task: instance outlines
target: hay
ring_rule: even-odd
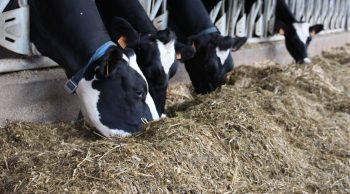
[[[145,132],[126,138],[108,139],[102,138],[85,125],[68,123],[46,124],[13,123],[0,130],[0,173],[0,192],[37,193],[49,192],[54,193],[120,193],[247,193],[350,193],[350,84],[349,80],[350,68],[336,57],[331,59],[329,52],[325,58],[316,57],[313,64],[306,66],[297,65],[281,66],[274,64],[259,68],[244,66],[235,69],[227,78],[228,84],[212,94],[201,96],[192,96],[188,87],[180,85],[169,89],[168,109],[170,118],[145,125]]]
[[[342,64],[350,63],[350,45],[348,42],[345,46],[331,49],[331,50],[324,51],[322,52],[322,56],[328,59],[334,60]]]

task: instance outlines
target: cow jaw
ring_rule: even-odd
[[[161,63],[166,74],[169,75],[169,72],[171,67],[175,61],[176,57],[175,44],[175,40],[172,40],[165,44],[159,40],[157,40],[157,45],[160,55],[160,57]]]
[[[216,53],[217,57],[219,57],[221,64],[221,65],[225,65],[224,64],[228,57],[230,52],[230,49],[224,50],[220,50],[219,47],[216,47]]]
[[[99,100],[100,92],[92,87],[93,80],[97,80],[95,78],[90,81],[87,81],[87,80],[83,78],[79,83],[76,92],[78,96],[80,99],[81,105],[81,109],[84,116],[90,124],[91,124],[102,134],[107,137],[118,136],[127,136],[131,134],[127,132],[124,132],[127,130],[119,129],[112,129],[102,124],[100,114],[99,110],[98,112],[97,104]]]

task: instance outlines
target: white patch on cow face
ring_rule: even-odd
[[[166,44],[163,44],[161,41],[157,40],[157,46],[160,53],[160,57],[161,63],[166,74],[168,75],[171,67],[172,65],[175,61],[176,52],[175,51],[175,42],[174,40],[170,41]]]
[[[131,60],[124,54],[122,56],[122,60],[123,59],[128,62]]]
[[[309,23],[293,23],[293,25],[300,40],[305,44],[306,44],[307,40],[310,35],[309,29],[310,25]]]
[[[100,114],[97,107],[97,104],[99,100],[100,91],[96,90],[92,87],[92,83],[95,79],[88,81],[83,78],[79,83],[76,92],[80,100],[80,104],[82,112],[84,116],[90,124],[91,124],[102,134],[107,137],[118,136],[127,136],[131,134],[129,133],[128,133],[121,129],[111,129],[108,127],[102,124],[100,120]]]
[[[146,103],[148,106],[152,115],[153,120],[159,120],[159,115],[156,108],[153,98],[151,96],[148,91],[148,84],[146,79],[142,72],[137,63],[136,56],[137,55],[133,55],[129,57],[129,64],[132,69],[133,69],[143,78],[147,85],[147,92],[146,99]],[[124,59],[124,56],[123,57]]]
[[[220,50],[219,47],[216,47],[216,54],[219,58],[222,65],[224,65],[225,62],[229,55],[230,51],[230,49],[224,50]]]

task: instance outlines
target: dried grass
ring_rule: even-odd
[[[202,96],[193,96],[187,86],[178,85],[169,89],[168,109],[170,118],[146,124],[144,132],[128,138],[106,139],[94,133],[89,127],[82,124],[59,123],[51,124],[13,123],[0,130],[0,173],[0,193],[63,193],[227,193],[350,193],[350,69],[346,59],[349,55],[350,45],[327,53],[325,57],[316,57],[313,64],[307,66],[297,65],[281,66],[274,64],[259,68],[244,66],[236,68],[227,78],[227,84],[214,93]]]

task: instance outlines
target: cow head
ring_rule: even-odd
[[[190,78],[196,93],[203,94],[213,91],[219,87],[224,83],[224,78],[226,74],[233,68],[233,61],[232,57],[230,53],[237,50],[246,42],[247,38],[225,36],[225,37],[217,33],[212,33],[189,38],[190,43],[196,50],[194,57],[188,60],[184,60],[185,66]]]
[[[174,76],[177,70],[177,63],[175,63],[176,58],[178,55],[178,60],[182,56],[186,59],[194,55],[194,50],[191,55],[192,47],[177,47],[178,52],[175,51],[176,37],[173,31],[167,30],[161,30],[151,34],[140,34],[124,19],[117,17],[112,20],[112,21],[110,34],[116,42],[123,47],[133,48],[137,56],[137,62],[141,70],[145,76],[149,85],[149,91],[156,104],[157,110],[160,115],[164,113],[166,97],[166,93],[169,79]]]
[[[291,25],[287,25],[281,21],[276,21],[275,27],[278,33],[279,33],[285,36],[285,41],[286,47],[288,51],[297,63],[303,64],[307,64],[311,62],[312,61],[308,58],[307,49],[307,48],[311,41],[313,36],[314,36],[323,30],[323,25],[318,24],[310,27],[309,23],[303,22],[296,22]]]
[[[136,56],[131,49],[122,50],[121,48],[114,46],[109,48],[101,58],[91,64],[85,73],[83,78],[79,83],[76,92],[80,100],[82,112],[85,118],[105,136],[109,137],[114,135],[125,136],[140,130],[143,121],[149,120],[159,119],[153,100],[148,91],[147,83],[136,62]]]

